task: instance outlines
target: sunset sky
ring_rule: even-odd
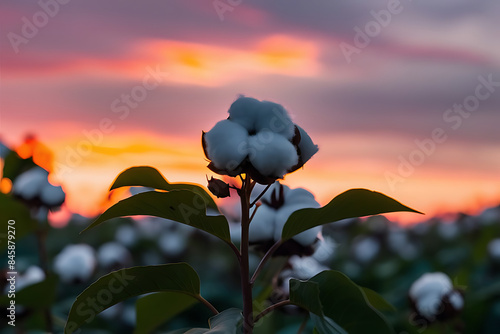
[[[206,175],[210,176],[200,143],[201,130],[208,131],[217,121],[226,118],[229,105],[241,94],[283,104],[320,147],[320,151],[304,168],[286,177],[285,184],[310,189],[324,205],[337,194],[350,188],[361,187],[383,192],[430,216],[449,211],[477,212],[486,207],[500,204],[500,41],[500,1],[494,0],[400,1],[308,1],[200,1],[129,1],[7,0],[2,2],[0,14],[0,60],[1,64],[0,119],[0,139],[15,149],[28,134],[33,134],[55,153],[55,167],[51,181],[61,183],[68,194],[67,209],[89,216],[100,212],[110,184],[120,171],[133,165],[154,165],[171,181],[187,181],[205,184]],[[406,214],[396,216],[405,223],[423,218]]]

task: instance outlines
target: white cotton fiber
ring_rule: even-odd
[[[45,279],[45,274],[41,268],[37,266],[31,266],[26,269],[26,270],[23,275],[18,276],[16,282],[16,290],[19,291],[25,287],[42,281]]]
[[[275,103],[267,101],[261,101],[261,107],[259,110],[259,114],[255,124],[255,128],[257,132],[264,131],[270,131],[281,135],[287,139],[291,140],[295,132],[294,125],[288,113],[282,105]]]
[[[253,166],[264,176],[282,178],[287,172],[292,167],[298,163],[298,156],[295,148],[286,138],[280,135],[269,132],[264,140],[262,136],[258,135],[250,137],[248,141],[249,151],[249,158]]]
[[[176,233],[165,232],[161,236],[159,240],[159,245],[161,250],[164,255],[173,257],[178,256],[184,252],[187,247],[187,241],[186,236]]]
[[[247,132],[252,133],[256,132],[256,121],[260,114],[260,109],[262,109],[262,104],[259,100],[252,98],[243,96],[239,98],[234,102],[232,104],[228,112],[230,114],[229,119],[245,128]]]
[[[128,247],[132,246],[136,244],[138,240],[138,234],[137,230],[133,226],[127,225],[122,225],[116,230],[115,235],[115,239],[122,244]]]
[[[374,259],[377,255],[380,250],[380,243],[376,238],[372,237],[363,237],[360,239],[356,239],[353,244],[353,252],[354,256],[359,262],[363,263],[367,263]]]
[[[266,205],[262,205],[258,207],[254,217],[250,224],[249,231],[249,242],[259,242],[271,240],[273,239],[275,225],[276,211],[272,208]]]
[[[129,251],[123,246],[117,242],[108,242],[99,247],[97,254],[97,260],[100,266],[104,267],[104,268],[112,266],[117,264],[124,265],[131,259],[131,255]]]
[[[496,238],[498,239],[494,239],[489,242],[487,248],[488,248],[488,252],[491,258],[497,261],[499,261],[500,259],[500,238]]]
[[[458,310],[462,309],[464,305],[464,301],[463,297],[459,292],[455,290],[456,291],[451,292],[448,297],[450,302],[454,308]]]
[[[304,163],[308,161],[314,154],[318,152],[319,149],[317,145],[313,143],[312,139],[310,137],[304,129],[297,125],[297,127],[299,130],[301,137],[301,138],[300,142],[298,146],[300,150],[302,161]]]
[[[310,207],[319,207],[319,203],[315,200],[315,196],[310,192],[303,188],[296,188],[292,190],[287,194],[286,199],[287,205],[299,204],[303,204],[310,205]]]
[[[23,173],[16,178],[13,185],[13,193],[21,197],[26,200],[30,200],[40,195],[40,193],[45,186],[49,184],[48,181],[48,172],[44,169],[40,167],[34,167],[29,170]]]
[[[442,299],[446,294],[450,293],[453,288],[452,283],[448,276],[439,272],[434,273],[428,273],[423,275],[413,283],[410,289],[409,294],[415,303],[419,313],[429,319],[433,319],[439,310]],[[459,303],[455,299],[454,302]]]
[[[217,168],[227,170],[234,170],[245,158],[248,154],[247,140],[248,138],[248,132],[245,128],[238,124],[229,120],[224,120],[219,122],[208,132],[205,135],[206,150],[209,158]]]
[[[47,206],[51,207],[52,206],[59,205],[64,202],[65,198],[65,194],[61,186],[54,186],[49,183],[48,183],[41,189],[40,198],[43,203]]]
[[[325,270],[328,270],[329,268],[321,264],[312,257],[302,257],[294,255],[289,258],[289,263],[292,267],[292,271],[291,275],[293,278],[300,279],[304,280],[309,279],[314,276]]]
[[[68,245],[54,258],[54,270],[60,277],[63,282],[68,283],[74,282],[75,280],[84,281],[88,280],[92,275],[96,265],[96,261],[94,251],[92,247],[86,244],[78,244],[74,245]]]

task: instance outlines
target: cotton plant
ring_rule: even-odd
[[[76,300],[69,313],[64,333],[72,333],[87,323],[89,319],[78,312],[88,298],[94,298],[118,276],[128,278],[132,281],[123,280],[123,289],[110,290],[104,310],[126,299],[148,294],[137,301],[137,330],[150,331],[154,329],[145,320],[148,314],[155,313],[159,302],[173,312],[163,312],[155,322],[156,327],[198,302],[215,314],[209,321],[210,329],[195,329],[202,332],[253,333],[254,327],[266,321],[267,314],[279,308],[291,305],[301,308],[309,315],[313,327],[320,333],[343,332],[347,326],[349,333],[390,332],[391,328],[362,289],[341,272],[331,270],[311,257],[305,257],[318,264],[316,271],[289,279],[288,298],[272,303],[261,303],[263,296],[254,300],[256,284],[272,286],[264,274],[278,256],[292,262],[295,267],[305,269],[302,257],[312,254],[322,243],[321,226],[326,223],[396,211],[418,212],[380,193],[364,189],[351,189],[337,196],[324,206],[316,201],[313,194],[302,188],[291,189],[280,182],[288,174],[301,169],[320,149],[305,129],[294,123],[287,109],[281,104],[240,96],[230,105],[227,115],[201,136],[201,145],[208,164],[208,170],[217,175],[207,176],[207,188],[190,183],[170,183],[157,169],[147,166],[132,167],[120,173],[111,186],[110,191],[123,187],[145,187],[153,190],[133,194],[107,209],[85,231],[92,229],[113,218],[135,216],[151,216],[161,218],[164,224],[179,223],[201,230],[226,245],[228,252],[232,252],[239,269],[242,309],[234,308],[220,310],[200,294],[200,277],[188,263],[173,263],[126,268],[103,276],[89,286]],[[239,214],[232,214],[230,219],[223,215],[214,197],[219,198],[232,197],[239,205]],[[129,230],[117,233],[116,238],[123,243],[134,242]],[[160,243],[171,244],[172,240],[164,230],[160,235]],[[206,264],[216,263],[207,258]],[[258,252],[250,252],[253,246]],[[201,248],[200,256],[206,256]],[[214,271],[223,267],[214,266]]]

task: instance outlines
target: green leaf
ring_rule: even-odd
[[[137,300],[136,304],[137,322],[134,334],[143,334],[151,332],[177,315],[188,309],[197,303],[198,300],[189,295],[175,292],[161,292],[145,296]]]
[[[119,217],[141,215],[146,215],[164,218],[195,227],[211,234],[219,238],[228,243],[231,242],[228,222],[223,215],[211,216],[206,216],[206,207],[205,203],[200,196],[188,190],[176,190],[168,192],[158,192],[154,191],[142,193],[135,195],[120,201],[106,210],[100,217],[83,231],[86,231],[97,226],[110,219]]]
[[[9,229],[13,232],[15,227],[15,241],[20,239],[24,236],[35,231],[38,224],[31,217],[30,211],[24,204],[10,196],[2,193],[0,193],[0,223],[1,227],[0,236],[0,251],[7,247],[8,243],[8,234],[9,226],[13,226]],[[16,222],[12,225],[9,225],[9,220],[13,220]]]
[[[184,263],[153,266],[134,267],[116,271],[101,277],[78,296],[71,308],[65,328],[64,334],[72,333],[79,328],[85,323],[91,322],[97,314],[114,305],[129,298],[152,292],[173,292],[182,293],[200,299],[200,281],[198,276],[192,267]]]
[[[316,314],[311,313],[310,315],[313,323],[315,327],[316,332],[320,334],[349,334],[332,320],[330,318],[317,316]]]
[[[16,305],[20,305],[32,309],[40,310],[48,307],[53,304],[56,298],[56,289],[58,281],[58,277],[55,275],[49,275],[45,280],[25,287],[17,292],[15,297]],[[0,298],[0,306],[8,305],[10,301],[7,294]]]
[[[282,240],[285,241],[304,231],[320,225],[344,219],[401,211],[421,213],[404,205],[397,201],[381,193],[372,191],[365,189],[351,189],[333,198],[328,204],[321,208],[310,208],[298,210],[289,217],[282,231]]]
[[[243,318],[241,310],[236,309],[232,308],[224,311],[213,317],[209,319],[209,329],[199,328],[188,329],[190,330],[182,329],[178,330],[169,332],[166,334],[237,334],[241,333],[241,326]]]
[[[362,290],[366,298],[370,304],[371,306],[380,311],[389,311],[396,312],[396,311],[395,307],[386,300],[380,295],[376,292],[370,289],[365,287],[361,287]]]
[[[218,210],[217,206],[211,196],[199,185],[188,183],[169,183],[163,175],[155,168],[147,166],[138,166],[127,169],[120,173],[110,188],[110,190],[122,187],[139,186],[147,187],[166,191],[179,190],[189,190],[201,196],[206,203],[208,207]]]
[[[320,293],[318,284],[313,282],[301,281],[295,279],[291,279],[289,283],[290,289],[290,301],[294,304],[303,308],[319,316],[323,316],[322,307],[320,300]]]
[[[378,333],[394,333],[383,316],[376,309],[371,306],[362,289],[353,282],[345,275],[337,271],[329,270],[321,273],[315,276],[306,282],[295,280],[291,280],[290,287],[290,300],[295,304],[304,308],[321,319],[316,322],[316,329],[321,333],[329,333],[328,328],[335,328],[336,325],[340,326],[344,331],[351,334]],[[317,304],[321,305],[321,312],[317,312]],[[312,285],[316,285],[318,291],[316,292]],[[325,317],[331,318],[330,321]]]

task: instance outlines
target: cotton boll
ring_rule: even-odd
[[[97,260],[100,266],[106,268],[111,267],[117,265],[123,267],[131,260],[131,255],[129,251],[118,242],[109,242],[104,244],[98,249],[97,256]]]
[[[48,183],[41,189],[40,198],[43,204],[47,206],[48,207],[59,206],[64,202],[65,198],[65,194],[61,186],[54,186]]]
[[[13,193],[17,195],[26,200],[31,200],[40,195],[41,190],[48,184],[48,172],[44,169],[40,167],[34,167],[29,170],[23,173],[16,178],[13,185]]]
[[[458,310],[460,310],[463,308],[464,304],[464,299],[462,295],[457,291],[452,291],[448,296],[449,301],[454,308]]]
[[[256,209],[257,211],[250,224],[249,229],[249,241],[252,243],[267,241],[273,239],[275,229],[276,211],[272,208],[266,205],[262,205]]]
[[[264,131],[270,131],[274,133],[280,134],[288,140],[291,140],[295,132],[295,128],[293,123],[288,113],[282,105],[275,103],[267,101],[261,101],[261,107],[259,110],[259,114],[255,124],[255,129],[257,132]]]
[[[292,277],[294,278],[301,279],[305,280],[310,278],[329,268],[321,264],[312,257],[302,257],[294,255],[289,258],[289,263],[292,267]]]
[[[280,196],[280,192],[282,192],[284,197],[287,198],[291,190],[288,186],[284,185],[277,181],[275,181],[261,198],[263,202],[271,203],[272,202],[272,198],[273,196],[277,198]],[[252,195],[258,196],[263,190],[263,188],[259,189],[255,189],[252,193]],[[258,183],[255,187],[257,188]]]
[[[137,234],[137,232],[135,228],[129,225],[123,225],[119,227],[115,233],[115,239],[122,244],[127,247],[130,247],[136,244],[138,239]]]
[[[328,237],[323,237],[325,238],[320,238],[315,251],[312,257],[316,260],[321,263],[328,263],[332,260],[335,255],[336,248],[338,247],[338,243],[332,238]]]
[[[229,227],[231,240],[233,243],[240,243],[241,241],[241,224],[239,223],[229,223]]]
[[[135,327],[136,325],[136,308],[132,305],[126,305],[124,308],[122,315],[122,320],[128,325],[132,327]]]
[[[182,254],[186,250],[187,246],[187,240],[184,236],[177,233],[171,233],[167,232],[162,234],[159,240],[159,245],[161,250],[164,255],[172,257],[176,257]]]
[[[36,266],[31,266],[26,269],[26,270],[23,275],[19,275],[16,280],[16,290],[19,291],[28,286],[42,281],[45,279],[45,275],[43,271],[40,267]]]
[[[423,316],[430,320],[434,319],[438,312],[444,296],[451,292],[453,288],[452,283],[448,276],[439,272],[434,273],[427,273],[422,276],[412,284],[409,293],[410,297],[415,303],[417,311]]]
[[[299,130],[301,138],[300,142],[298,146],[300,150],[302,164],[308,161],[313,155],[317,153],[319,149],[318,145],[314,144],[312,140],[305,130],[300,127],[300,126],[296,125]]]
[[[257,136],[250,136],[248,140],[249,158],[253,166],[264,176],[282,178],[291,168],[297,164],[298,160],[298,156],[295,147],[283,136],[267,131],[265,135],[262,131]]]
[[[68,283],[87,281],[92,275],[96,265],[96,261],[94,251],[92,247],[86,244],[78,244],[74,245],[68,245],[54,258],[54,270],[60,277],[63,282]]]
[[[285,198],[286,198],[286,205],[302,204],[300,203],[310,205],[310,207],[319,207],[319,203],[315,200],[315,196],[310,192],[305,189],[301,188],[295,188],[290,191]]]
[[[228,111],[230,120],[240,125],[245,128],[247,132],[252,133],[256,132],[256,122],[261,113],[263,106],[262,102],[256,99],[242,96],[232,103]]]
[[[489,242],[487,247],[490,258],[496,261],[500,262],[500,238],[496,238],[498,239],[494,239]]]
[[[380,243],[376,238],[372,237],[363,237],[360,239],[355,239],[353,245],[353,254],[356,260],[362,263],[368,263],[372,261],[378,254],[380,250]]]
[[[248,148],[247,144],[248,136],[248,131],[242,126],[230,120],[224,120],[217,123],[209,132],[205,133],[204,139],[206,144],[206,150],[208,157],[217,168],[225,170],[233,170],[245,159],[248,154]]]
[[[455,238],[459,235],[460,231],[458,224],[452,221],[450,222],[440,222],[437,227],[438,234],[444,239],[447,240],[451,240]]]

